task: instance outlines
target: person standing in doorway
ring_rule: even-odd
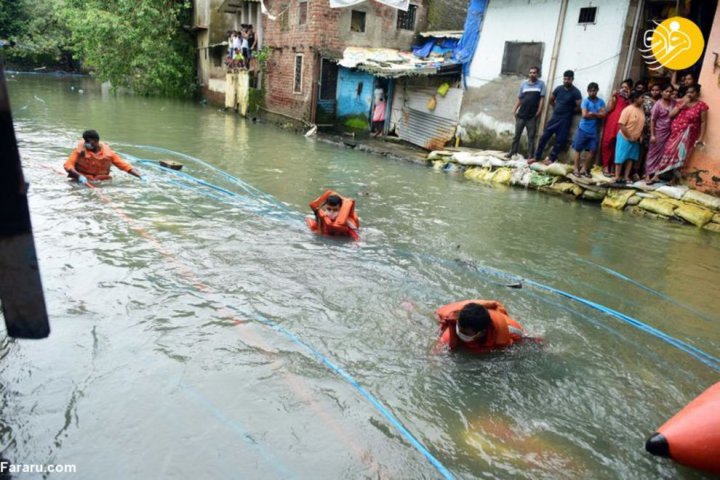
[[[384,128],[386,117],[387,103],[385,98],[384,91],[380,88],[380,95],[375,94],[372,119],[372,136],[377,137],[384,133]]]
[[[563,84],[555,88],[550,99],[550,103],[553,108],[553,114],[540,139],[534,156],[528,160],[528,163],[534,163],[538,158],[542,158],[545,147],[547,143],[554,134],[555,137],[555,143],[549,155],[543,163],[547,165],[556,161],[561,150],[564,148],[568,138],[573,117],[580,109],[582,98],[581,92],[573,85],[574,77],[574,71],[568,70],[563,73]]]
[[[546,87],[544,82],[539,79],[539,67],[533,66],[529,68],[528,79],[522,83],[519,89],[517,99],[513,109],[513,115],[516,121],[515,126],[515,134],[512,143],[511,150],[506,156],[508,159],[518,153],[519,145],[523,130],[527,129],[528,145],[528,157],[533,157],[535,142],[537,124],[537,120],[541,113],[546,93]]]

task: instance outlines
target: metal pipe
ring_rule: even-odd
[[[622,78],[629,78],[630,74],[630,70],[634,56],[636,41],[641,13],[644,7],[644,0],[639,0],[635,14],[631,36],[630,43],[631,47],[626,58],[625,66],[624,66]]]
[[[552,91],[554,79],[557,67],[557,63],[564,26],[569,0],[562,0],[556,31],[555,39],[554,40],[549,69],[549,74],[547,77],[547,88]],[[544,128],[550,104],[549,100],[546,100],[544,104],[538,129]]]

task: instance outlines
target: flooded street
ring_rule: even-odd
[[[2,341],[0,439],[6,459],[29,464],[77,464],[77,478],[441,478],[444,469],[457,478],[697,479],[706,477],[644,452],[644,440],[669,417],[718,379],[720,340],[717,287],[720,282],[720,235],[666,222],[636,219],[624,213],[528,191],[487,187],[420,166],[340,148],[191,102],[109,95],[88,79],[16,75],[8,84],[29,196],[35,239],[53,333],[45,341]],[[545,347],[527,346],[481,358],[460,354],[432,354],[438,328],[432,312],[441,305],[465,298],[498,299],[531,334],[545,337]],[[103,140],[145,174],[145,182],[115,170],[113,181],[94,190],[67,182],[61,166],[83,132],[95,128]],[[362,239],[357,244],[314,236],[304,225],[309,203],[328,187],[357,199]],[[162,158],[184,163],[180,176],[153,166]],[[608,308],[605,312],[549,290],[549,286]],[[505,286],[526,278],[521,289]],[[633,325],[613,311],[643,323]]]

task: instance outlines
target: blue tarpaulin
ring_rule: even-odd
[[[454,52],[458,45],[459,40],[450,38],[445,38],[441,39],[435,38],[430,38],[421,45],[413,47],[413,51],[414,55],[420,58],[425,58],[432,54],[436,54],[443,55],[448,52]]]
[[[462,37],[459,42],[453,54],[453,59],[463,64],[463,76],[466,77],[477,46],[488,2],[488,0],[470,0],[467,16]]]

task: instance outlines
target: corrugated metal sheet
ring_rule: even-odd
[[[402,120],[399,125],[399,137],[409,142],[422,147],[428,150],[441,150],[447,142],[451,140],[454,135],[457,124],[457,120],[450,120],[427,113],[409,108],[403,110]]]
[[[407,86],[404,94],[405,98],[401,119],[397,126],[399,137],[409,142],[429,150],[440,150],[453,138],[458,122],[463,93],[461,89],[450,89],[445,97],[436,94],[436,87],[427,87]],[[432,111],[427,108],[427,103],[434,94],[436,99],[436,108]]]

